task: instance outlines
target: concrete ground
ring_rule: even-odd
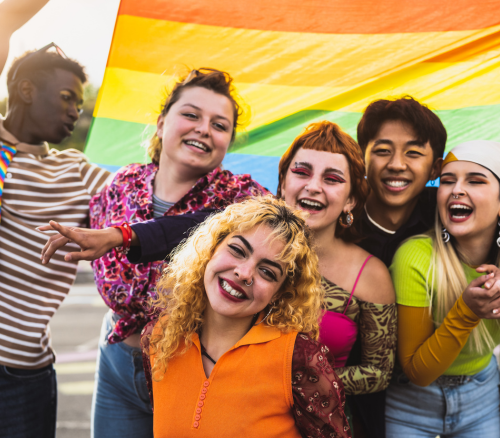
[[[56,368],[58,384],[58,403],[57,438],[90,438],[90,419],[91,403],[94,383],[95,363],[99,335],[103,317],[108,309],[99,295],[93,282],[89,264],[85,263],[80,266],[76,284],[72,288],[68,296],[50,323],[53,345],[57,355]]]

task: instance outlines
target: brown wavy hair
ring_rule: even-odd
[[[304,149],[336,153],[344,155],[348,161],[350,174],[351,186],[350,196],[357,202],[352,211],[354,222],[352,226],[347,229],[337,225],[335,231],[335,236],[341,238],[347,242],[358,242],[361,238],[361,234],[359,231],[360,218],[368,195],[368,186],[365,177],[366,172],[365,169],[364,157],[360,147],[354,139],[340,128],[337,124],[327,121],[321,121],[321,122],[309,124],[304,130],[293,142],[281,158],[279,165],[279,180],[277,194],[278,197],[282,197],[281,188],[285,180],[288,170],[295,155],[300,148]]]
[[[201,68],[192,70],[185,76],[179,79],[168,94],[166,100],[162,106],[161,115],[165,116],[173,105],[179,100],[184,90],[188,88],[201,87],[222,95],[228,98],[231,102],[233,106],[233,113],[234,119],[231,143],[235,140],[236,128],[239,126],[238,121],[244,113],[242,106],[241,99],[234,88],[232,77],[226,72],[209,68]],[[151,139],[147,148],[147,152],[153,163],[158,164],[162,148],[161,140],[155,133]]]
[[[240,203],[230,205],[224,211],[212,216],[202,223],[181,247],[177,249],[168,267],[158,284],[158,296],[154,303],[154,308],[159,314],[159,323],[150,338],[150,354],[156,354],[152,375],[156,380],[160,380],[168,365],[169,360],[186,352],[192,344],[192,336],[201,329],[204,322],[204,312],[208,303],[204,282],[206,268],[216,249],[228,235],[234,232],[244,232],[263,224],[272,230],[270,240],[279,239],[285,243],[285,247],[278,258],[286,265],[286,278],[277,294],[272,313],[267,317],[266,324],[277,328],[283,332],[296,331],[308,333],[312,338],[317,339],[319,334],[319,320],[323,295],[318,268],[318,259],[312,248],[312,238],[301,211],[294,211],[283,201],[269,195],[265,197],[252,198]]]

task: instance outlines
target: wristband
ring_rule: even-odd
[[[127,254],[130,248],[132,240],[132,230],[129,224],[125,222],[120,226],[115,226],[112,228],[116,228],[121,230],[123,240],[122,243],[122,253]]]

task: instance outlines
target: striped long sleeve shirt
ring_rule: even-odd
[[[40,253],[48,237],[34,229],[52,219],[68,226],[87,227],[90,198],[101,189],[109,175],[107,171],[89,163],[81,152],[74,150],[59,151],[49,150],[48,145],[31,145],[19,142],[4,129],[0,120],[0,140],[16,145],[17,152],[7,170],[2,199],[2,219],[0,225],[0,364],[16,368],[29,369],[41,368],[53,362],[55,357],[51,347],[49,324],[52,317],[66,296],[76,276],[77,263],[64,261],[64,254],[77,248],[69,246],[58,252],[46,266],[41,264]]]

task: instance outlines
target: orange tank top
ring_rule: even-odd
[[[284,437],[301,438],[292,414],[293,399],[292,395],[291,374],[292,358],[297,332],[284,334],[275,328],[262,324],[252,328],[239,342],[222,356],[215,365],[209,378],[206,378],[202,363],[200,343],[197,334],[193,338],[193,344],[187,352],[170,360],[165,375],[160,382],[153,381],[154,417],[154,438],[168,438],[201,437],[205,438],[246,437],[273,438]],[[154,364],[154,355],[150,361]]]

